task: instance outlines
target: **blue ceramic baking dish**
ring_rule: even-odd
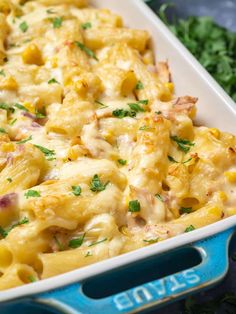
[[[228,245],[236,224],[236,217],[231,217],[208,226],[147,247],[88,266],[59,276],[5,291],[0,292],[0,314],[11,314],[16,312],[20,314],[63,313],[101,314],[132,313],[144,312],[148,309],[162,305],[211,286],[215,284],[225,276],[228,268]],[[125,23],[130,27],[146,29],[151,33],[153,46],[158,60],[168,60],[170,66],[177,95],[184,95],[188,94],[199,98],[197,119],[197,123],[213,126],[236,134],[236,105],[232,100],[187,50],[155,15],[142,0],[128,0],[124,1],[108,0],[92,0],[92,4],[98,7],[108,8],[123,16]]]

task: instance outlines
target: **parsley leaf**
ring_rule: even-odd
[[[23,110],[27,112],[28,112],[28,109],[24,106],[18,103],[15,103],[13,106],[21,110]]]
[[[99,244],[103,242],[107,241],[107,238],[105,238],[99,241],[94,242],[89,245],[89,247]]]
[[[195,231],[195,227],[192,225],[188,226],[185,230],[186,233],[189,232],[193,231],[194,229]]]
[[[15,109],[14,108],[9,106],[8,104],[4,103],[0,103],[0,109],[2,109],[12,113],[14,113]]]
[[[53,28],[59,28],[63,25],[62,24],[63,21],[61,17],[56,17],[52,19]]]
[[[82,191],[80,186],[72,186],[72,193],[76,196],[80,196],[81,192]]]
[[[109,181],[104,184],[101,181],[97,174],[95,174],[90,184],[91,185],[90,190],[94,192],[99,192],[105,190],[107,185],[109,184]]]
[[[43,154],[44,152],[45,157],[49,160],[55,155],[55,151],[53,150],[51,150],[39,145],[34,145],[35,147],[39,149]]]
[[[81,28],[84,30],[91,28],[92,28],[92,24],[90,22],[86,22],[86,23],[81,24]]]
[[[88,250],[85,256],[86,257],[92,256],[92,253],[89,251]]]
[[[98,59],[93,51],[80,42],[78,41],[76,41],[75,44],[90,57],[91,57],[98,61]]]
[[[101,107],[102,108],[107,108],[108,106],[101,102],[97,100],[95,100],[95,103],[99,104]]]
[[[25,139],[18,142],[15,143],[17,144],[23,144],[31,140],[32,140],[32,135],[29,136],[29,137]]]
[[[181,162],[176,161],[172,156],[168,155],[169,162],[170,161],[174,163],[180,163],[184,164],[192,160],[192,157],[191,157],[185,161]]]
[[[4,70],[2,70],[4,69],[0,70],[0,75],[2,76],[6,76]]]
[[[161,195],[157,193],[156,195],[155,193],[155,197],[161,201],[164,202],[164,201]]]
[[[138,81],[135,87],[136,90],[140,90],[144,89],[144,86],[142,82],[140,81]]]
[[[118,159],[118,163],[122,165],[126,165],[127,164],[127,160],[122,159]]]
[[[11,179],[13,178],[8,177],[7,180],[10,184],[13,180]]]
[[[139,212],[140,210],[140,204],[138,200],[131,200],[133,201],[129,201],[129,206],[128,211],[131,212]]]
[[[53,11],[53,9],[47,9],[46,12],[48,14],[55,14],[57,12]]]
[[[130,103],[127,105],[131,108],[130,109],[136,112],[144,112],[145,110],[137,103]]]
[[[181,137],[175,136],[171,136],[171,139],[176,142],[180,150],[181,150],[186,153],[189,152],[190,148],[190,147],[195,145],[196,144],[188,140],[180,138]]]
[[[4,128],[0,128],[0,133],[2,133],[7,134],[6,130]]]
[[[200,62],[206,69],[218,82],[232,98],[235,102],[236,100],[236,34],[217,24],[211,17],[205,16],[200,17],[192,16],[186,19],[171,19],[176,22],[169,23],[165,13],[165,11],[170,4],[163,4],[159,11],[159,15],[170,29]]]
[[[16,118],[9,123],[11,126],[14,125],[17,120]]]
[[[52,84],[56,83],[59,84],[59,83],[55,78],[51,78],[48,82],[48,84]]]
[[[71,248],[76,248],[80,247],[83,243],[85,236],[86,233],[83,234],[83,235],[77,238],[70,240],[68,246]]]
[[[19,25],[20,30],[24,33],[28,30],[28,25],[25,21],[23,22]]]
[[[154,238],[156,239],[152,239],[148,240],[144,239],[143,242],[146,242],[150,244],[153,244],[158,242],[159,238]]]
[[[189,213],[193,212],[192,211],[192,207],[181,207],[179,210],[180,214]]]
[[[8,234],[9,233],[0,226],[0,235],[4,238],[6,238]]]
[[[31,197],[40,197],[41,196],[40,192],[39,192],[35,190],[28,190],[24,195],[27,199]]]
[[[36,278],[32,275],[29,275],[28,278],[29,282],[34,283],[32,282],[36,282]]]
[[[57,245],[59,249],[59,251],[63,251],[64,249],[63,245],[62,244],[59,240],[55,234],[53,237],[53,238],[55,241],[55,242]]]
[[[152,128],[146,125],[142,126],[138,129],[141,130],[145,130],[143,131],[149,130],[153,129]]]
[[[136,112],[134,111],[130,111],[122,109],[117,109],[112,112],[113,116],[117,117],[117,118],[121,119],[125,117],[134,117],[136,116]]]

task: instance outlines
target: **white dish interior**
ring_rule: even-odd
[[[178,96],[191,95],[199,98],[198,104],[197,123],[213,127],[236,134],[236,105],[233,101],[195,59],[188,51],[146,5],[140,0],[92,0],[91,4],[100,8],[108,8],[122,16],[126,25],[135,28],[139,28],[148,30],[152,37],[152,42],[158,60],[168,60],[175,86],[175,91]],[[23,286],[0,292],[0,302],[28,295],[34,294],[65,285],[70,283],[77,282],[103,272],[146,257],[170,250],[188,243],[193,242],[229,228],[236,225],[236,217],[231,217],[224,220],[186,234],[181,235],[159,243],[122,255],[61,275],[32,284]]]

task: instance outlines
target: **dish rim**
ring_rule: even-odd
[[[26,297],[52,290],[75,283],[79,283],[89,278],[134,262],[146,259],[152,256],[157,255],[200,240],[204,239],[231,228],[236,225],[236,215],[195,230],[190,233],[182,234],[158,243],[110,258],[69,272],[36,282],[14,288],[8,289],[0,292],[0,302],[8,301],[19,298]],[[164,33],[168,39],[177,50],[184,55],[185,59],[201,77],[223,102],[222,106],[226,105],[228,110],[232,112],[236,118],[236,105],[223,89],[186,48],[171,32],[167,27],[148,6],[143,0],[129,0],[132,4],[142,11],[144,18],[148,17],[155,26],[158,27],[158,30]],[[92,3],[98,3],[100,0],[93,0]]]

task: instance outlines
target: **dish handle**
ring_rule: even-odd
[[[198,250],[202,258],[202,262],[196,266],[179,272],[157,280],[152,281],[117,294],[101,299],[92,299],[84,294],[82,288],[83,284],[77,283],[38,295],[34,299],[34,301],[53,307],[64,313],[73,314],[90,314],[94,313],[99,314],[103,314],[134,313],[172,301],[185,296],[191,293],[210,286],[216,283],[224,277],[228,269],[228,247],[229,241],[235,229],[228,229],[228,230],[192,244],[190,246]]]

